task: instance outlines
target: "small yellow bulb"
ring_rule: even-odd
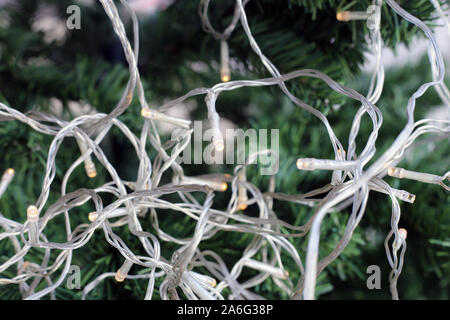
[[[91,178],[95,178],[97,174],[96,170],[95,169],[93,170],[89,170],[87,173],[88,177]]]
[[[225,190],[226,192],[228,185],[227,187],[227,183],[223,182],[224,183],[221,183],[220,187],[220,191],[224,192]]]
[[[88,216],[88,219],[92,222],[94,222],[98,217],[98,213],[96,212],[90,212]]]
[[[9,168],[6,170],[7,174],[12,175],[14,175],[15,171],[14,169],[10,168]]]
[[[363,11],[340,11],[342,12],[337,12],[336,17],[337,20],[340,21],[347,22],[353,20],[365,20],[369,18],[371,14],[367,12]]]
[[[243,203],[239,205],[239,209],[242,211],[246,210],[248,206],[246,203]]]
[[[122,275],[122,274],[119,269],[116,273],[115,278],[116,281],[119,282],[123,282],[125,280],[126,276]]]
[[[230,81],[230,75],[228,74],[222,74],[221,79],[222,82],[226,82]]]
[[[39,213],[37,207],[33,205],[32,205],[27,208],[27,217],[30,219],[34,219],[38,217],[39,215]]]
[[[407,237],[407,230],[403,228],[400,228],[398,231],[400,237],[405,240]]]
[[[298,169],[301,170],[307,169],[309,166],[309,162],[304,160],[305,159],[298,159],[296,164]]]
[[[349,12],[347,11],[343,11],[341,12],[337,12],[336,17],[338,21],[349,21]]]
[[[141,114],[143,117],[150,118],[152,114],[151,110],[148,108],[142,108],[141,110]]]

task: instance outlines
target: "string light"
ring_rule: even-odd
[[[2,176],[0,183],[0,199],[8,187],[9,183],[10,184],[14,177],[15,173],[14,169],[10,168],[8,168],[4,173]]]
[[[229,50],[228,45],[226,41],[222,40],[221,43],[221,71],[220,69],[221,78],[222,82],[226,82],[230,81],[230,75],[229,54]]]
[[[275,285],[286,294],[307,299],[314,299],[316,278],[345,248],[364,214],[369,191],[373,190],[387,194],[392,201],[391,235],[396,234],[392,248],[393,258],[388,244],[387,256],[392,267],[390,286],[392,296],[397,298],[396,281],[401,270],[406,243],[406,229],[397,229],[400,218],[400,200],[413,203],[416,195],[390,187],[383,179],[386,174],[441,185],[450,177],[448,173],[441,177],[393,168],[385,170],[404,157],[404,152],[421,133],[450,131],[448,127],[437,128],[434,122],[421,122],[414,119],[415,99],[432,86],[446,87],[443,81],[444,68],[439,48],[430,29],[421,21],[402,9],[392,0],[385,1],[393,11],[425,32],[431,43],[433,82],[424,83],[413,95],[406,106],[408,122],[390,147],[375,159],[375,145],[383,119],[381,111],[375,104],[382,92],[384,75],[381,58],[382,42],[379,25],[369,31],[370,48],[377,57],[377,64],[366,96],[344,86],[317,70],[308,69],[282,74],[264,54],[252,34],[244,8],[247,1],[237,0],[232,22],[223,33],[215,32],[207,17],[209,0],[201,0],[200,18],[205,30],[221,43],[221,77],[223,81],[209,88],[197,88],[159,107],[149,109],[137,65],[137,46],[131,46],[114,0],[100,0],[122,45],[129,68],[130,79],[119,104],[110,113],[84,115],[67,122],[42,112],[25,114],[0,102],[0,117],[23,122],[39,133],[52,136],[41,192],[36,204],[27,208],[27,223],[23,224],[1,217],[2,239],[17,239],[18,231],[29,234],[29,245],[63,252],[53,263],[33,264],[33,278],[50,280],[48,286],[29,285],[23,278],[0,279],[0,284],[11,283],[30,287],[23,297],[29,299],[39,299],[54,292],[61,282],[52,278],[60,265],[70,265],[72,254],[90,240],[96,231],[101,230],[120,255],[127,258],[117,272],[109,271],[92,280],[83,290],[83,297],[106,278],[113,277],[119,282],[129,279],[150,279],[145,299],[151,299],[154,283],[162,283],[158,289],[162,299],[177,298],[175,286],[180,286],[189,299],[222,299],[226,291],[229,297],[247,299],[262,298],[251,290],[266,276],[273,276]],[[234,175],[186,177],[177,157],[188,145],[184,142],[175,140],[169,149],[153,125],[152,121],[170,123],[185,130],[190,137],[191,121],[170,116],[165,111],[195,96],[204,95],[212,132],[211,140],[216,151],[223,151],[225,146],[220,126],[220,116],[216,109],[216,102],[222,92],[256,86],[278,86],[292,103],[317,117],[325,127],[336,155],[334,160],[303,158],[297,160],[298,170],[333,170],[332,183],[306,193],[293,195],[275,191],[275,175],[271,176],[266,192],[253,184],[244,167]],[[322,80],[333,90],[362,104],[351,123],[347,152],[335,134],[326,116],[292,94],[284,83],[300,77],[307,77]],[[95,177],[96,169],[89,153],[93,147],[82,137],[94,137],[96,162],[106,170],[111,180],[94,189],[72,188],[68,193],[67,184],[74,171],[71,167],[64,175],[60,198],[48,206],[56,169],[56,157],[64,139],[76,137],[88,176]],[[250,46],[270,75],[264,79],[231,81],[227,40],[239,21],[247,37]],[[101,143],[113,127],[117,127],[134,148],[132,159],[138,160],[136,181],[124,181],[102,150]],[[212,250],[200,250],[198,246],[220,232],[248,233],[255,236],[251,244],[242,251],[243,255],[230,270],[219,253]],[[330,254],[319,261],[319,249],[321,222],[327,214],[352,204],[352,214],[337,246]],[[159,227],[158,210],[169,209],[183,214],[196,224],[195,233],[189,238],[178,238]],[[316,207],[310,224],[295,226],[281,220],[275,211],[274,200],[285,201]],[[138,97],[142,117],[151,121],[144,121],[139,135],[118,118],[129,106],[135,93]],[[59,243],[49,242],[45,236],[46,225],[64,212],[67,239]],[[73,210],[79,210],[89,201],[95,205],[95,211],[88,214],[89,222],[95,222],[101,216],[105,223],[81,224],[71,231]],[[128,228],[130,236],[136,236],[146,254],[135,254],[114,231],[121,227]],[[356,141],[364,114],[371,119],[373,127],[361,152],[356,152]],[[298,266],[298,277],[305,280],[295,285],[289,281],[289,273],[281,267],[286,255]],[[226,209],[213,204],[214,193],[227,191],[227,182],[237,182],[237,188],[222,196],[231,196]],[[309,234],[305,265],[300,258],[299,248],[294,247],[290,240],[303,234]],[[259,211],[258,217],[232,214],[236,206],[243,211],[249,203],[247,192],[252,194],[251,201]],[[339,12],[336,17],[341,21],[368,19],[368,12]],[[242,284],[240,277],[243,266],[259,271],[263,276]],[[164,242],[179,245],[172,258],[163,256],[161,248]],[[276,257],[278,266],[247,258],[249,254]],[[23,261],[13,256],[0,265],[0,272]],[[154,234],[141,226],[141,220],[149,211]],[[1,178],[0,190],[4,190],[14,174],[12,169]],[[121,1],[132,18],[133,30],[138,29],[136,16],[125,1]],[[133,264],[148,269],[144,274],[128,275]],[[113,199],[105,208],[99,194],[106,194]],[[64,267],[59,276],[64,280],[69,270]],[[46,208],[39,226],[39,208]],[[176,270],[175,264],[184,266],[184,271]],[[383,1],[373,1],[379,8]],[[396,252],[401,248],[399,259]]]
[[[141,109],[141,115],[146,118],[158,121],[160,121],[168,123],[184,128],[189,129],[191,124],[191,121],[177,118],[161,113],[155,110],[152,110],[146,107]]]
[[[241,171],[238,176],[238,183],[239,181],[238,188],[238,205],[239,209],[243,211],[248,207],[247,202],[248,198],[247,193],[247,191],[244,185],[244,183],[246,180],[246,171],[245,166]]]
[[[115,280],[118,282],[123,282],[126,278],[127,277],[130,270],[133,265],[133,262],[129,260],[125,260],[123,264],[117,271],[115,276]]]
[[[213,288],[216,287],[217,283],[216,279],[207,275],[202,274],[195,272],[191,272],[192,277],[194,278],[205,285]]]
[[[449,175],[448,173],[443,176],[439,176],[432,174],[426,173],[422,173],[408,170],[401,168],[392,167],[388,169],[388,175],[394,177],[401,179],[409,179],[431,184],[437,184],[442,186],[448,190],[446,191],[450,191],[444,183],[445,180],[449,179]]]
[[[95,178],[97,175],[97,173],[95,165],[90,154],[87,153],[88,149],[84,141],[78,138],[76,140],[77,142],[82,155],[85,156],[84,165],[86,173],[89,178]]]
[[[98,217],[98,213],[96,212],[90,212],[88,216],[89,221],[94,222]]]
[[[369,18],[370,15],[371,14],[363,11],[340,11],[342,12],[338,12],[336,15],[337,20],[340,21],[347,22],[353,20],[365,20]]]
[[[193,277],[190,272],[183,272],[182,277],[183,282],[190,288],[192,289],[192,290],[200,299],[205,300],[215,300],[215,298]]]
[[[27,208],[27,218],[29,225],[29,237],[30,245],[36,245],[39,241],[39,228],[38,224],[39,216],[39,212],[36,206],[32,205]]]
[[[355,168],[356,163],[352,161],[336,160],[327,160],[308,158],[299,158],[296,163],[298,170],[306,170],[310,171],[317,170],[350,170]]]
[[[183,184],[190,185],[194,184],[199,185],[204,185],[209,187],[216,191],[218,191],[223,192],[227,190],[228,186],[226,182],[222,181],[209,180],[200,178],[192,177],[186,177],[186,176],[182,178],[181,183]]]

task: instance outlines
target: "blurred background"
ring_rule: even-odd
[[[68,120],[87,113],[110,112],[120,98],[128,80],[128,70],[121,46],[100,3],[93,0],[0,0],[0,101],[23,112],[34,110],[49,112]],[[371,1],[299,0],[251,0],[246,7],[250,27],[264,54],[284,73],[298,69],[318,69],[334,79],[364,94],[368,91],[374,61],[366,43],[367,29],[364,21],[338,22],[335,13],[340,10],[365,11]],[[220,81],[220,43],[202,29],[197,0],[129,0],[130,4],[139,15],[140,25],[139,69],[150,106],[156,107],[197,87],[209,87]],[[280,129],[280,168],[276,177],[276,190],[289,194],[304,193],[330,182],[331,172],[299,172],[294,164],[298,157],[331,158],[333,152],[324,127],[317,119],[296,107],[275,87],[245,88],[221,94],[216,107],[222,118],[222,128]],[[393,187],[409,191],[417,196],[414,204],[401,202],[402,215],[400,225],[408,230],[405,264],[398,286],[400,299],[448,299],[450,292],[450,197],[442,187],[387,177],[386,181]],[[390,229],[391,203],[386,195],[371,192],[366,213],[347,248],[319,277],[317,292],[319,299],[390,299],[388,277],[390,269],[382,242]],[[426,49],[428,44],[421,32],[383,4],[381,30],[385,47],[383,57],[386,73],[383,95],[377,105],[383,113],[383,123],[377,142],[377,156],[387,149],[406,123],[405,106],[410,95],[423,83],[432,80]],[[12,166],[17,174],[0,201],[0,212],[9,219],[25,221],[26,207],[39,196],[51,137],[41,135],[21,123],[0,118],[0,171]],[[329,119],[338,138],[347,142],[353,115],[360,105],[333,92],[323,83],[315,79],[301,78],[288,83],[289,89],[301,99],[323,112]],[[441,175],[448,170],[450,155],[448,136],[427,134],[418,139],[399,166],[412,170]],[[75,252],[73,262],[82,268],[82,287],[102,273],[115,271],[123,261],[104,239],[103,234],[97,233],[87,245]],[[256,79],[269,76],[249,45],[240,24],[229,38],[232,79]],[[101,146],[123,180],[136,180],[138,162],[132,147],[119,131],[113,129]],[[450,35],[428,0],[399,1],[403,8],[423,20],[434,29],[448,66],[450,62]],[[143,280],[132,280],[119,284],[109,278],[88,295],[89,299],[138,299],[144,296],[147,282]],[[253,236],[221,232],[199,248],[217,251],[231,267]],[[322,227],[320,254],[323,258],[335,247],[343,233],[349,214],[347,209],[328,216]],[[415,118],[450,119],[449,111],[432,89],[417,101]],[[57,156],[57,173],[48,204],[59,198],[62,177],[79,151],[75,141],[66,140]],[[175,237],[190,237],[196,224],[180,215],[168,210],[159,215],[161,228]],[[305,224],[315,209],[291,203],[275,201],[274,210],[281,219],[296,225]],[[211,1],[209,17],[216,30],[224,30],[232,18],[235,1]],[[169,110],[171,114],[195,120],[206,119],[206,107],[201,96]],[[98,165],[99,173],[95,179],[87,178],[82,168],[78,168],[70,181],[68,191],[99,186],[111,178]],[[120,119],[136,134],[143,127],[137,98]],[[185,165],[186,174],[193,175],[214,172],[232,173],[233,165]],[[373,264],[381,266],[382,290],[368,290],[366,286],[366,268]],[[274,299],[288,299],[269,278],[255,289],[256,293]],[[70,30],[66,27],[67,7],[74,4],[81,8],[81,29]],[[46,236],[52,241],[64,241],[63,218],[52,221],[46,228]],[[268,180],[267,176],[260,176],[257,165],[248,169],[248,179],[265,191]],[[0,299],[20,299],[20,292],[15,285],[0,286]],[[362,122],[357,151],[361,151],[372,128],[367,118]],[[73,225],[87,222],[87,213],[93,209],[87,205],[73,211]],[[0,264],[8,260],[14,252],[9,240],[0,242]],[[61,287],[56,291],[58,299],[79,299],[82,292]],[[124,229],[117,232],[133,251],[140,252],[139,244]],[[214,207],[223,208],[228,204],[229,193],[216,195]],[[307,239],[293,239],[304,262]],[[34,248],[27,256],[27,261],[42,261],[43,252]],[[162,255],[169,258],[177,246],[162,242]],[[130,17],[116,0],[131,39]],[[285,256],[292,280],[296,282],[300,273]],[[17,270],[10,268],[0,276],[12,278]],[[244,213],[255,217],[258,213],[251,205]],[[252,271],[244,269],[241,281],[254,275]],[[146,231],[152,232],[151,221],[143,221]],[[170,127],[160,126],[161,132],[169,137]],[[448,14],[449,2],[439,1]],[[114,200],[104,197],[104,205]]]

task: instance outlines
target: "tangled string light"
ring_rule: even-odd
[[[316,278],[346,247],[364,214],[370,190],[387,194],[392,202],[391,229],[385,240],[386,253],[392,269],[389,279],[392,298],[398,299],[396,284],[403,267],[407,232],[398,226],[400,215],[399,200],[414,203],[415,195],[393,188],[382,179],[387,175],[440,185],[449,192],[450,171],[442,175],[415,172],[395,167],[415,140],[424,133],[450,133],[449,121],[429,119],[414,120],[415,101],[430,87],[435,87],[446,106],[450,108],[450,94],[444,83],[444,62],[432,31],[420,20],[403,9],[394,0],[385,0],[389,7],[399,15],[422,30],[431,43],[429,52],[433,81],[422,84],[410,98],[406,107],[408,119],[403,129],[389,148],[368,166],[375,154],[375,144],[383,118],[376,104],[383,90],[384,72],[381,53],[380,10],[375,11],[369,36],[369,43],[377,62],[368,92],[365,96],[336,82],[318,70],[304,69],[282,75],[263,53],[252,35],[244,8],[247,0],[237,0],[234,16],[228,28],[222,33],[215,31],[208,18],[208,0],[200,1],[199,13],[205,30],[221,41],[221,75],[223,82],[209,88],[198,88],[157,108],[150,108],[146,100],[137,65],[139,47],[138,19],[126,0],[120,1],[133,19],[133,48],[128,39],[114,0],[100,0],[122,45],[129,68],[129,80],[121,99],[109,114],[84,115],[68,122],[51,114],[36,111],[24,114],[0,102],[0,116],[3,120],[20,121],[42,134],[53,136],[48,155],[41,194],[27,210],[27,219],[24,223],[9,219],[0,214],[0,240],[10,240],[16,253],[0,266],[0,273],[15,266],[18,274],[11,278],[0,278],[0,285],[17,284],[24,299],[55,298],[55,290],[61,285],[68,274],[73,254],[91,240],[93,233],[103,231],[106,240],[125,259],[121,268],[100,275],[83,288],[83,299],[106,278],[113,277],[120,282],[126,279],[146,279],[148,283],[145,299],[153,298],[156,278],[163,279],[158,291],[162,299],[179,299],[180,289],[188,299],[263,299],[251,289],[269,278],[293,299],[314,299]],[[259,153],[270,153],[274,151],[265,150],[250,154],[245,164],[236,166],[233,175],[219,174],[194,177],[185,176],[182,166],[176,160],[190,142],[192,130],[191,121],[170,116],[165,111],[195,95],[204,95],[210,123],[213,130],[211,142],[217,151],[224,150],[224,139],[219,127],[220,116],[214,105],[222,92],[246,87],[278,85],[294,104],[316,116],[325,126],[335,154],[335,159],[300,158],[297,162],[298,170],[330,170],[334,172],[329,184],[305,194],[287,195],[275,190],[276,175],[272,175],[267,190],[262,190],[247,180],[246,167],[255,162]],[[352,122],[347,151],[335,135],[325,115],[291,93],[285,83],[300,76],[321,79],[333,90],[361,103]],[[263,79],[231,81],[227,40],[240,21],[252,48],[271,76]],[[139,161],[136,181],[123,181],[99,145],[113,127],[117,127],[133,146]],[[199,245],[221,231],[249,233],[255,237],[230,270],[218,251],[200,251]],[[352,206],[343,236],[330,254],[318,261],[321,222],[329,212]],[[56,172],[55,160],[64,140],[75,138],[81,154],[64,174],[60,198],[45,209]],[[191,239],[177,239],[159,228],[157,212],[161,209],[170,209],[184,214],[197,223]],[[273,200],[294,202],[305,205],[316,204],[315,212],[305,225],[295,226],[279,219],[273,209]],[[68,194],[67,185],[75,169],[83,164],[90,179],[97,177],[96,164],[103,165],[112,180],[95,189],[81,188]],[[142,109],[143,123],[139,137],[117,118],[128,109],[136,92]],[[47,225],[60,215],[64,216],[66,239],[63,243],[49,242],[45,234]],[[159,121],[174,124],[183,133],[169,148],[162,144],[156,125]],[[362,117],[366,114],[371,118],[373,129],[361,154],[356,154],[356,142]],[[137,238],[145,251],[145,256],[135,254],[113,230],[127,225],[130,234]],[[86,214],[90,222],[72,228],[70,216],[73,210],[89,202],[95,206],[95,211]],[[294,284],[283,266],[282,251],[294,260],[301,279]],[[212,208],[215,193],[227,190],[227,183],[231,183],[231,195],[227,208]],[[298,250],[288,240],[294,237],[304,237],[309,234],[305,266]],[[40,265],[24,259],[31,248],[43,248],[45,253]],[[337,20],[368,19],[367,12],[337,12]],[[170,258],[161,256],[161,241],[174,243],[180,246]],[[14,178],[14,169],[9,168],[3,175],[0,186],[0,197]],[[256,270],[258,275],[242,283],[237,281],[244,267]],[[260,209],[258,218],[235,213],[251,205]],[[141,220],[148,216],[157,232],[153,234],[141,228]],[[101,194],[113,195],[115,201],[103,207]],[[164,185],[159,184],[164,173],[172,178],[172,183]],[[149,158],[148,142],[158,152],[154,159]],[[178,196],[178,203],[161,199],[168,194]],[[52,263],[49,258],[52,250],[61,251]],[[133,275],[128,274],[132,267],[146,272]],[[206,196],[202,204],[195,196],[199,192]],[[373,5],[380,9],[383,0],[374,0]],[[433,1],[438,13],[444,15],[437,1]],[[46,282],[46,288],[36,290],[42,281]],[[280,231],[281,226],[289,230],[289,234]],[[224,296],[225,287],[231,293]],[[263,259],[255,259],[260,252]]]

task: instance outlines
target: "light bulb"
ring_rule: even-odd
[[[8,186],[11,182],[14,177],[15,173],[14,169],[10,168],[8,168],[4,173],[2,176],[0,183],[0,198],[6,190]]]
[[[248,206],[246,202],[248,201],[247,191],[244,185],[244,183],[246,180],[246,173],[245,166],[241,171],[238,176],[238,183],[239,181],[238,188],[238,206],[241,211],[244,211],[247,207]]]
[[[85,161],[85,169],[86,173],[89,178],[95,178],[97,174],[96,167],[95,169],[95,164],[94,164],[91,159],[90,161]],[[90,159],[90,156],[89,157]]]
[[[300,159],[302,158],[298,159],[296,164],[298,169],[301,170],[313,170],[312,167],[312,165],[310,159]]]
[[[181,183],[184,184],[192,184],[205,185],[217,191],[223,192],[227,190],[228,186],[226,182],[214,180],[212,179],[208,179],[193,177],[186,177],[186,176],[181,179]]]
[[[222,192],[226,191],[228,186],[227,183],[224,182],[220,184],[220,191],[222,191]]]
[[[221,71],[220,69],[221,78],[222,82],[226,82],[230,81],[230,74],[229,55],[229,51],[227,42],[223,39],[221,42]]]
[[[190,128],[191,121],[190,120],[186,120],[173,117],[157,111],[156,110],[152,110],[146,107],[145,107],[141,109],[141,114],[143,117],[148,118],[154,120],[166,122],[174,125],[182,127],[188,129]]]
[[[337,12],[336,17],[338,21],[349,22],[347,21],[356,20],[365,20],[369,18],[370,16],[371,15],[367,12],[361,11],[339,11],[341,12]]]
[[[404,190],[397,190],[397,189],[393,191],[395,196],[403,201],[409,202],[410,203],[414,203],[416,196],[415,195],[408,192]]]
[[[29,240],[31,247],[39,242],[39,228],[38,224],[39,216],[39,212],[36,206],[32,205],[27,208],[27,218],[29,225]]]
[[[123,282],[126,278],[133,264],[133,262],[129,260],[125,260],[125,261],[122,266],[118,269],[115,276],[115,280],[118,282]]]
[[[191,272],[192,277],[201,282],[202,283],[206,284],[207,286],[212,287],[214,288],[217,284],[217,282],[215,278],[202,274],[192,271]]]
[[[394,177],[401,179],[405,178],[431,184],[440,184],[443,179],[443,177],[437,175],[426,173],[417,172],[404,169],[402,168],[392,167],[388,169],[388,175]]]
[[[89,178],[95,178],[97,174],[96,168],[94,163],[90,154],[89,154],[85,157],[84,162],[85,172]],[[87,154],[88,150],[88,148],[85,142],[79,138],[76,138],[80,151],[83,156]]]
[[[150,109],[145,107],[146,108],[142,108],[141,110],[141,114],[142,116],[147,118],[151,118],[152,113]]]
[[[33,205],[32,205],[27,208],[27,218],[32,221],[36,221],[39,215],[39,213],[37,207]]]
[[[227,69],[223,69],[222,67],[221,72],[221,80],[222,82],[226,82],[230,81],[230,71]]]
[[[94,211],[95,212],[90,212],[88,215],[88,217],[89,221],[94,222],[98,217],[98,213]]]
[[[353,169],[356,165],[356,161],[336,160],[319,159],[309,158],[299,158],[296,163],[298,170],[306,170],[310,171],[315,170],[349,170]]]
[[[215,299],[200,283],[192,274],[192,272],[186,271],[184,271],[181,278],[184,283],[201,299],[204,300],[215,300]]]
[[[242,203],[239,205],[239,209],[242,211],[246,210],[248,206],[246,203]]]

